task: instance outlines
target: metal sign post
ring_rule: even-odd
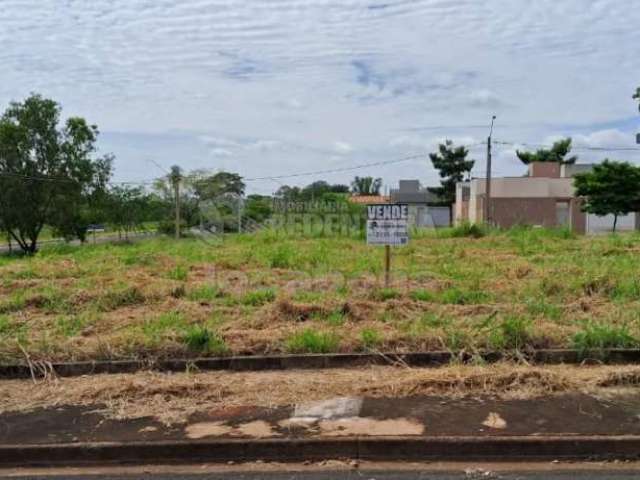
[[[391,246],[395,245],[398,246],[407,245],[409,240],[408,231],[408,204],[375,204],[373,205],[367,205],[367,244],[372,245],[385,245],[385,250],[384,269],[385,287],[388,288],[390,284]]]

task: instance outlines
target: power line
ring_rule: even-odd
[[[636,147],[619,146],[605,147],[576,146],[572,145],[571,150],[575,150],[596,151],[640,151],[640,148]],[[499,145],[514,146],[519,146],[533,148],[552,148],[554,145],[530,143],[518,142],[497,141],[492,142]]]
[[[293,174],[273,175],[263,177],[247,178],[243,181],[251,181],[274,180],[288,178],[292,178],[315,175],[336,173],[370,167],[394,164],[407,161],[421,158],[425,158],[425,154],[417,154],[390,161],[383,161],[357,165],[349,167],[344,167],[332,169],[303,172]]]

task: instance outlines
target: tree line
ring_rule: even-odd
[[[205,210],[213,208],[220,230],[234,230],[239,208],[244,217],[260,223],[270,218],[273,212],[273,196],[245,195],[245,185],[240,175],[229,172],[212,173],[201,170],[186,173],[174,166],[172,172],[156,180],[151,187],[111,183],[114,156],[98,154],[96,145],[99,134],[98,127],[77,116],[61,121],[61,106],[56,102],[34,93],[21,102],[11,102],[0,118],[0,229],[9,241],[27,253],[35,252],[44,227],[50,228],[55,236],[85,241],[91,227],[105,223],[124,236],[150,222],[156,223],[161,232],[170,233],[176,231],[172,216],[178,201],[180,208],[180,228],[187,228],[211,221],[212,215]],[[616,217],[640,209],[640,170],[627,162],[606,160],[592,170],[575,176],[576,195],[583,197],[583,210],[600,215],[612,214]],[[436,204],[452,206],[455,201],[457,183],[470,178],[475,161],[468,158],[469,149],[447,140],[428,156],[440,175],[440,186],[428,188],[436,197]],[[320,180],[303,187],[283,185],[273,194],[276,199],[285,201],[346,200],[349,195],[380,195],[382,178],[356,176],[350,184],[333,184]],[[516,156],[525,164],[536,162],[576,163],[577,156],[570,156],[571,137],[555,142],[552,147],[532,151],[517,151]],[[177,174],[180,186],[178,199],[174,187]],[[632,97],[640,102],[640,86]]]

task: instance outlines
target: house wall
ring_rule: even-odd
[[[551,162],[534,162],[528,165],[529,169],[529,177],[559,178],[561,173],[561,166],[559,163]]]
[[[508,228],[517,225],[538,225],[548,227],[556,226],[557,222],[556,213],[556,198],[492,198],[491,202],[492,216],[493,221],[499,226],[503,228]]]
[[[574,196],[573,178],[544,178],[540,177],[536,178],[526,177],[512,177],[510,178],[497,178],[492,180],[491,185],[491,198],[547,198],[551,197],[562,198],[570,198]],[[485,179],[474,179],[471,183],[471,195],[484,195],[486,190],[485,187],[486,183]]]
[[[578,198],[573,198],[570,200],[571,218],[571,228],[573,232],[580,234],[586,234],[586,215],[581,209],[582,203],[582,199]]]

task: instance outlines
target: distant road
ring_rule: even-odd
[[[46,246],[61,244],[77,245],[81,245],[80,240],[74,240],[66,243],[64,239],[51,239],[47,240],[38,241],[39,248]],[[124,240],[124,237],[120,238],[117,234],[96,235],[95,243],[105,243],[114,242],[120,240]],[[156,236],[158,234],[154,232],[139,232],[137,233],[131,233],[127,236],[129,240],[133,240],[143,238]],[[0,253],[8,253],[9,251],[8,244],[4,243],[0,245]],[[85,245],[94,244],[94,238],[89,234]],[[19,247],[14,241],[13,246],[13,251],[20,251]]]

